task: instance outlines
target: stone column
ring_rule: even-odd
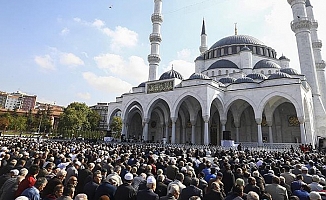
[[[224,130],[225,132],[226,128],[225,128],[227,120],[226,119],[224,120],[220,119],[220,122],[222,127],[221,138],[220,136],[221,140],[224,140],[223,133]]]
[[[149,118],[144,118],[143,121],[143,139],[144,141],[148,141],[148,124],[150,120]]]
[[[210,116],[208,115],[204,116],[203,115],[204,124],[205,122],[204,127],[204,144],[207,145],[209,144],[209,122]]]
[[[272,121],[267,121],[268,128],[269,132],[269,143],[273,143],[273,139],[272,126]]]
[[[305,129],[305,121],[304,117],[298,117],[298,120],[300,124],[301,141],[302,144],[307,144],[307,141]]]
[[[240,124],[239,120],[234,120],[234,122],[236,130],[236,142],[240,142],[239,130]]]
[[[186,123],[183,123],[182,128],[182,142],[180,143],[186,143]]]
[[[196,124],[196,120],[191,120],[192,129],[191,138],[191,143],[194,144],[196,143],[196,138],[195,135],[196,137],[195,132]]]
[[[258,131],[258,146],[262,147],[263,146],[262,131],[261,126],[262,120],[263,119],[259,118],[254,119],[256,120]]]
[[[165,136],[164,136],[167,140],[169,143],[169,137],[168,133],[169,127],[169,123],[167,120],[165,123]]]
[[[174,144],[176,143],[176,125],[177,117],[171,117],[172,125],[172,132],[171,139],[171,143]]]

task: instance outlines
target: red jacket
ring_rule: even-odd
[[[34,185],[36,181],[35,177],[32,175],[27,175],[24,180],[22,180],[18,187],[17,192],[16,190],[15,197],[16,197],[20,196],[22,192],[26,189],[31,187],[34,186]]]

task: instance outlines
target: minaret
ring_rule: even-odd
[[[160,32],[161,32],[161,25],[163,21],[162,12],[162,0],[154,0],[154,13],[152,14],[151,19],[153,26],[153,31],[150,35],[149,39],[151,43],[151,53],[148,57],[149,67],[149,81],[157,80],[157,77],[158,67],[161,60],[159,53],[159,50],[160,44],[162,40]]]
[[[323,103],[321,99],[321,95],[318,82],[312,42],[311,34],[311,30],[313,25],[312,21],[308,19],[306,8],[306,0],[287,0],[291,6],[294,20],[291,23],[291,30],[295,33],[297,44],[300,66],[301,72],[305,75],[310,86],[312,91],[312,95],[314,110],[314,118],[316,121],[316,129],[317,133],[311,133],[312,138],[307,138],[307,143],[314,143],[315,138],[318,133],[323,131],[319,130],[325,126],[326,114],[325,109]]]
[[[325,67],[326,65],[324,60],[322,60],[321,50],[322,46],[322,41],[318,39],[317,29],[318,27],[318,23],[315,19],[314,17],[313,8],[309,0],[307,0],[306,3],[306,9],[308,18],[312,21],[311,34],[312,44],[316,68],[318,81],[321,94],[324,106],[326,105],[326,86]]]
[[[208,49],[207,44],[207,37],[205,27],[205,22],[203,18],[202,28],[201,37],[201,46],[199,48],[201,54],[202,54]]]

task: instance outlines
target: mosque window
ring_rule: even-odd
[[[221,75],[221,70],[218,70],[218,75]]]
[[[214,50],[214,58],[218,57],[217,56],[217,50]]]
[[[221,48],[221,56],[225,55],[224,54],[224,48]]]
[[[234,71],[233,69],[233,73],[236,73],[235,69]]]
[[[208,72],[206,72],[207,77],[208,76]]]
[[[217,57],[220,57],[221,55],[221,49],[217,49]]]
[[[228,54],[232,54],[232,47],[229,47],[228,50]]]
[[[268,74],[271,74],[271,70],[268,70]]]
[[[264,74],[264,72],[265,71],[261,70],[261,74]]]
[[[227,69],[226,72],[227,76],[229,73],[229,71]]]
[[[267,49],[267,51],[266,52],[268,57],[271,57],[270,50],[271,49]]]
[[[214,71],[212,71],[212,76],[214,76]]]
[[[255,46],[252,47],[253,54],[256,54],[257,52],[257,50]]]
[[[239,53],[241,49],[240,50],[240,46],[237,46],[236,48],[236,52]]]

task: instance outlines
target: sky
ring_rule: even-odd
[[[148,64],[147,57],[150,52],[149,36],[152,30],[151,16],[154,10],[154,0],[66,0],[62,1],[52,0],[25,0],[23,1],[3,1],[0,8],[0,90],[9,93],[19,91],[32,95],[37,95],[37,101],[59,105],[66,106],[73,102],[83,102],[90,106],[103,102],[111,102],[141,83],[148,80]],[[200,36],[203,17],[205,19],[208,48],[223,38],[234,34],[234,24],[237,23],[238,34],[253,36],[276,50],[279,57],[283,54],[291,60],[290,67],[299,70],[299,63],[297,53],[295,36],[290,27],[290,23],[293,19],[290,5],[284,0],[163,0],[162,12],[164,20],[161,27],[162,41],[160,47],[161,62],[158,71],[159,76],[172,67],[187,79],[194,71],[194,59],[199,56]],[[318,33],[319,39],[326,43],[326,20],[322,20],[323,12],[326,7],[326,0],[311,0],[314,9],[315,19],[319,22]],[[323,46],[322,55],[326,60],[326,51]]]

